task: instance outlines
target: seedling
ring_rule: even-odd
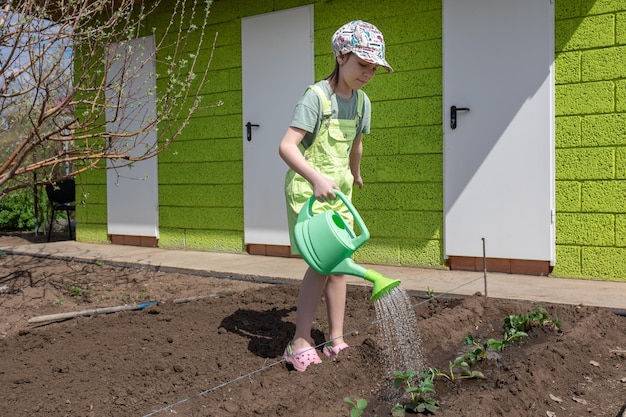
[[[433,380],[434,376],[428,372],[423,372],[419,381],[419,385],[413,385],[413,382],[416,378],[416,373],[410,370],[405,371],[407,372],[395,371],[394,386],[397,389],[404,387],[406,392],[411,397],[411,402],[407,403],[397,404],[392,408],[392,414],[402,410],[409,410],[416,413],[422,413],[427,412],[434,413],[438,408],[437,400],[429,396],[435,393]]]
[[[359,399],[355,402],[348,397],[346,397],[342,400],[351,406],[352,408],[350,412],[350,417],[359,417],[363,414],[365,409],[367,406],[367,400],[363,399]]]
[[[484,342],[470,334],[463,340],[463,344],[468,345],[472,345],[475,347],[464,356],[472,364],[476,364],[479,360],[483,360],[487,359],[487,354],[489,349],[500,352],[506,347],[507,347],[513,342],[519,341],[523,337],[528,335],[522,332],[515,331],[508,333],[510,334],[505,333],[505,340],[489,339]]]
[[[469,333],[463,340],[463,344],[471,345],[471,349],[466,353],[449,362],[448,374],[436,368],[428,368],[421,373],[420,378],[415,378],[417,374],[409,369],[405,372],[395,371],[394,385],[397,389],[403,387],[412,400],[407,403],[398,403],[392,409],[392,415],[403,415],[406,410],[417,414],[426,412],[433,413],[438,409],[438,402],[430,396],[435,393],[433,380],[439,376],[452,381],[459,379],[486,379],[482,372],[470,370],[470,367],[482,360],[487,360],[489,350],[500,352],[513,343],[518,342],[524,337],[529,336],[526,332],[536,325],[542,326],[551,324],[561,330],[561,322],[556,318],[550,318],[545,309],[538,306],[535,311],[524,315],[508,315],[504,322],[504,340],[490,339],[483,341]],[[415,379],[419,380],[419,385],[412,384]],[[460,368],[461,373],[454,373]],[[428,294],[432,297],[430,288]]]
[[[549,317],[545,309],[541,307],[537,307],[535,311],[524,315],[510,315],[505,318],[504,325],[504,339],[500,340],[491,338],[484,342],[470,334],[465,337],[463,344],[472,346],[472,349],[460,357],[458,357],[453,361],[449,362],[449,375],[433,367],[428,370],[434,377],[440,376],[452,381],[456,379],[468,379],[475,378],[484,379],[482,372],[469,370],[471,366],[476,364],[481,360],[486,360],[489,350],[500,352],[513,343],[518,342],[524,337],[528,336],[527,331],[531,329],[534,325],[545,325],[552,324],[559,329],[561,328],[561,323],[558,319]],[[462,370],[460,375],[455,375],[454,369],[461,368]]]
[[[122,302],[126,303],[131,302],[139,302],[146,299],[146,294],[142,292],[138,293],[133,293],[135,294],[126,293],[122,295],[121,295],[117,298]]]
[[[485,379],[484,374],[478,371],[471,370],[466,358],[467,354],[457,358],[453,361],[449,362],[449,375],[436,368],[429,368],[426,372],[430,373],[433,379],[437,377],[443,377],[453,382],[456,379]],[[457,368],[461,368],[461,374],[455,374],[454,371]]]
[[[557,329],[561,329],[562,325],[558,318],[551,318],[543,307],[537,307],[534,312],[529,313],[525,315],[510,315],[506,317],[504,322],[505,332],[505,338],[509,333],[513,334],[517,332],[523,333],[526,332],[536,325],[543,326],[553,324]]]
[[[89,291],[76,286],[68,286],[67,289],[68,292],[70,297],[82,297],[88,294]]]

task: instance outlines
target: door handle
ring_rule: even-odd
[[[261,125],[257,124],[253,124],[250,122],[249,122],[245,125],[247,129],[247,141],[251,141],[252,137],[251,130],[252,132],[252,127],[258,127]]]
[[[470,109],[466,107],[460,107],[460,108],[453,105],[450,109],[450,123],[451,129],[456,129],[457,125],[457,112],[462,111],[470,111]]]

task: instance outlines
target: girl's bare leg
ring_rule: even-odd
[[[329,275],[326,283],[325,294],[329,324],[329,339],[334,347],[344,342],[343,336],[344,332],[344,323],[346,300],[347,287],[346,280],[344,275]]]
[[[326,276],[320,274],[311,268],[308,268],[305,274],[300,288],[297,309],[296,328],[292,343],[293,350],[304,348],[311,346],[311,339],[312,325],[326,280]]]

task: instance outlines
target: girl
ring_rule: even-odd
[[[320,202],[314,206],[314,213],[330,210],[339,212],[348,224],[352,225],[353,219],[346,207],[334,194],[335,189],[340,190],[350,199],[354,183],[362,189],[363,183],[360,173],[360,164],[362,152],[362,135],[370,132],[371,104],[368,97],[360,89],[372,80],[379,66],[390,72],[394,71],[385,59],[385,46],[382,34],[374,25],[361,21],[352,21],[339,28],[332,37],[332,47],[335,58],[335,68],[327,78],[309,87],[296,105],[292,121],[279,146],[280,155],[290,168],[286,174],[285,188],[292,253],[298,254],[293,237],[293,232],[299,211],[312,195]],[[335,357],[348,346],[343,339],[343,326],[346,298],[346,281],[343,275],[322,276],[309,266],[305,274],[299,293],[295,334],[285,349],[284,359],[298,371],[304,372],[309,365],[322,362],[312,344],[311,333],[314,316],[323,291],[326,299],[330,338],[322,350],[327,357]]]

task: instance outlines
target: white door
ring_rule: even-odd
[[[278,146],[290,122],[295,104],[307,86],[314,82],[313,52],[313,6],[311,5],[246,18],[242,19],[243,127],[244,217],[245,244],[289,245],[284,193],[284,178],[287,167],[278,154]]]
[[[444,249],[446,258],[452,256],[483,257],[482,238],[486,239],[486,257],[495,258],[554,261],[554,112],[553,108],[554,14],[554,0],[443,0],[444,148]],[[457,111],[456,128],[452,128],[452,106],[470,109]]]
[[[106,112],[107,132],[136,132],[156,117],[156,106],[154,95],[156,84],[155,74],[156,70],[154,55],[155,48],[154,37],[150,36],[110,45],[107,54],[109,61],[107,79],[109,85],[115,86],[122,77],[127,80],[123,85],[121,96],[117,95],[115,87],[108,89],[107,100],[109,105]],[[119,164],[119,160],[107,160],[107,217],[109,235],[117,235],[159,237],[158,220],[158,185],[157,156],[117,168],[111,168]],[[116,139],[113,146],[125,153],[128,148],[131,156],[143,155],[149,147],[156,146],[157,136],[154,129],[137,136],[123,139]],[[142,144],[135,147],[138,142]]]

